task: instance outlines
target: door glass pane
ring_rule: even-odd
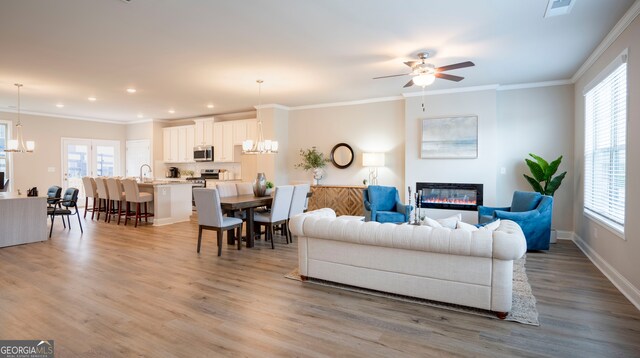
[[[84,196],[83,189],[82,177],[88,175],[88,161],[89,145],[68,144],[67,147],[67,188],[72,187],[80,189],[82,198]]]
[[[115,148],[112,146],[106,146],[96,145],[96,172],[98,176],[114,176],[115,158]]]

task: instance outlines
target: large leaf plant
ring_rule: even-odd
[[[541,157],[531,153],[528,155],[535,160],[527,159],[525,161],[531,172],[532,176],[530,176],[523,174],[526,179],[536,192],[546,195],[553,196],[555,192],[560,186],[567,173],[566,171],[554,177],[562,160],[562,155],[555,160],[549,163]]]

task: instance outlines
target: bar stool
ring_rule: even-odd
[[[148,217],[152,217],[153,214],[148,213],[147,203],[153,201],[153,194],[139,191],[138,183],[132,179],[125,179],[121,181],[124,187],[126,204],[125,223],[125,227],[130,216],[132,216],[130,208],[131,203],[136,203],[135,222],[135,227],[137,227],[138,222],[144,217],[146,222],[148,222]],[[144,214],[141,213],[141,203],[144,203]]]
[[[125,201],[125,195],[124,190],[122,184],[120,180],[115,178],[107,178],[106,182],[109,195],[109,199],[108,222],[110,222],[112,214],[116,214],[118,217],[117,225],[121,224],[120,223],[121,215],[124,212],[126,215],[126,211],[123,210],[123,205]]]
[[[87,212],[92,212],[92,221],[94,216],[94,212],[96,207],[98,195],[97,192],[97,185],[95,179],[87,176],[82,178],[85,194],[85,203],[84,218],[86,218]],[[92,208],[88,208],[88,203],[90,197],[93,203]]]
[[[95,179],[97,188],[98,200],[98,206],[97,210],[98,210],[97,220],[100,221],[100,212],[105,212],[105,221],[106,223],[108,218],[109,200],[109,193],[107,187],[106,182],[104,177],[98,177]],[[104,207],[102,206],[104,203]],[[92,217],[93,219],[93,214]]]

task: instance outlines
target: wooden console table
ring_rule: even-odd
[[[309,200],[308,209],[309,211],[327,207],[333,209],[337,215],[341,215],[364,216],[363,199],[363,190],[366,186],[323,185],[322,185],[313,185],[311,188],[312,195]]]

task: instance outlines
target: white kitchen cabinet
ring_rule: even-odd
[[[194,126],[192,124],[188,126],[180,126],[163,128],[163,156],[165,162],[170,163],[193,162],[193,150],[195,138]]]
[[[234,126],[234,122],[230,121],[222,122],[214,123],[214,142],[214,162],[234,162],[234,137],[233,132]]]
[[[195,124],[194,131],[195,129],[195,146],[204,145],[214,145],[214,118],[208,118],[206,119],[200,119],[194,120]]]

